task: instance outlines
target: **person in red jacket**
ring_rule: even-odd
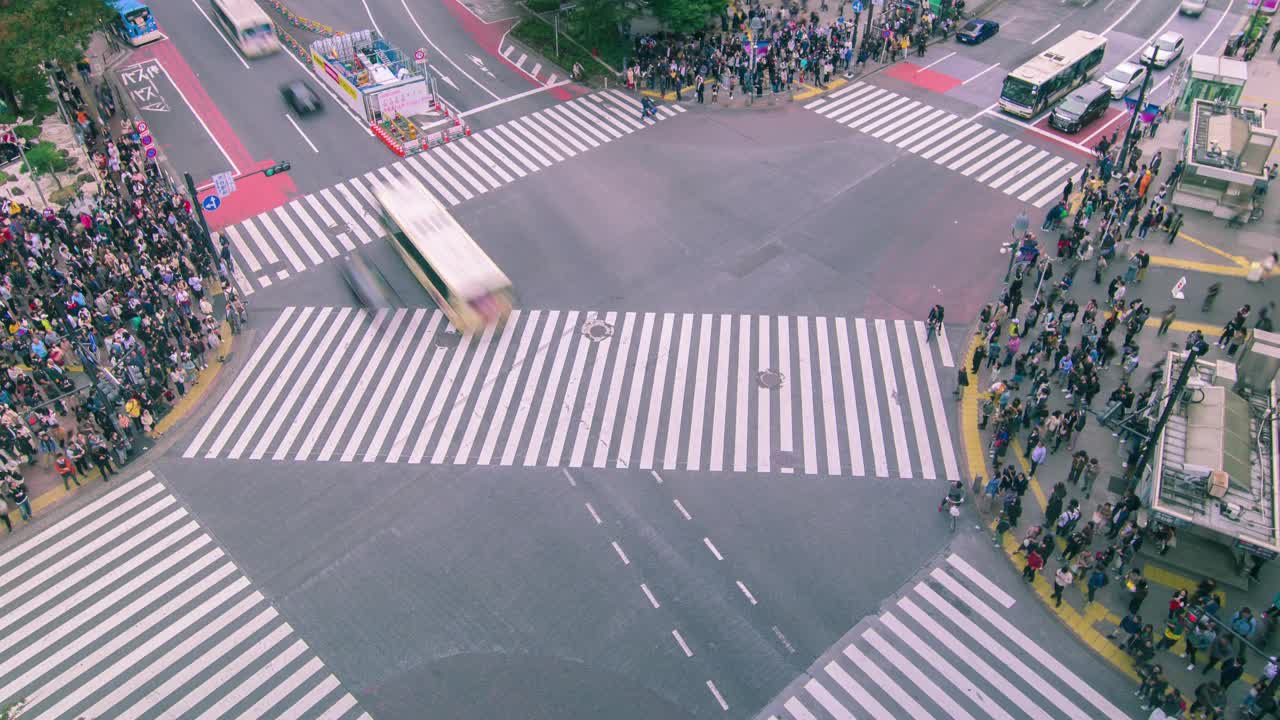
[[[1028,550],[1027,557],[1027,563],[1024,569],[1023,574],[1024,579],[1029,582],[1034,581],[1037,572],[1041,570],[1044,565],[1044,560],[1036,549]]]

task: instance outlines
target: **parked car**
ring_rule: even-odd
[[[1207,7],[1207,0],[1182,0],[1179,7],[1179,12],[1182,14],[1195,17],[1199,17]]]
[[[1142,59],[1159,68],[1167,67],[1182,54],[1185,42],[1183,36],[1179,33],[1168,30],[1142,51]]]
[[[306,81],[296,80],[288,83],[281,87],[281,94],[286,103],[300,116],[311,114],[320,111],[323,107],[319,98]]]
[[[1107,109],[1112,98],[1111,88],[1097,81],[1093,81],[1070,93],[1052,112],[1049,119],[1049,126],[1067,133],[1076,133],[1100,117]]]
[[[1124,62],[1105,74],[1100,80],[1102,84],[1107,85],[1111,90],[1112,97],[1119,99],[1125,97],[1140,86],[1146,73],[1146,68],[1132,62]]]
[[[981,43],[997,34],[1000,28],[999,23],[993,20],[973,18],[957,31],[956,38],[958,42],[975,45]]]

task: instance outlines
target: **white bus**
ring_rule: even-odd
[[[275,31],[274,24],[268,15],[256,4],[255,0],[212,0],[213,17],[228,37],[246,57],[257,57],[275,52],[280,49],[280,43]]]
[[[389,182],[376,188],[374,193],[381,206],[391,242],[412,273],[445,313],[454,327],[463,332],[472,332],[505,319],[511,310],[513,299],[511,282],[437,199],[416,179],[402,178],[397,182]]]
[[[1106,50],[1106,38],[1099,34],[1086,31],[1077,31],[1008,74],[1003,84],[999,105],[1003,111],[1025,118],[1032,118],[1048,108],[1056,101],[1084,83],[1100,65]]]

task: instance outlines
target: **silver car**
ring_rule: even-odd
[[[1179,12],[1184,15],[1195,17],[1199,17],[1203,12],[1207,6],[1207,0],[1182,0],[1179,7]]]

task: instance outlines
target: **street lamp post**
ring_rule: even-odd
[[[1126,164],[1134,141],[1134,132],[1137,121],[1144,106],[1147,92],[1154,67],[1153,63],[1140,56],[1140,62],[1146,71],[1144,75],[1136,105],[1131,117],[1116,168],[1116,172],[1122,174],[1126,172]]]

